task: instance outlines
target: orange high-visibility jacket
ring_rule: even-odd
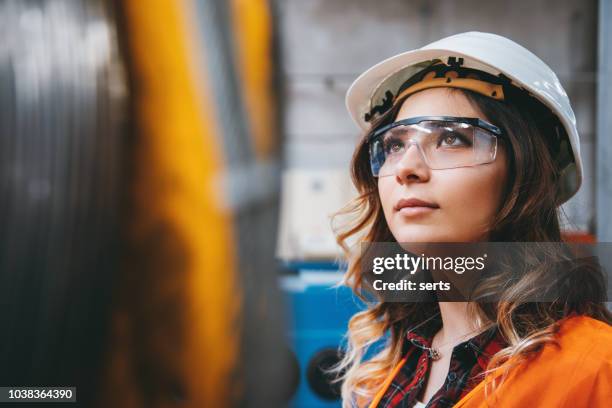
[[[575,316],[564,320],[557,335],[558,345],[548,344],[534,357],[510,369],[503,383],[485,400],[485,381],[481,382],[453,407],[459,408],[474,408],[497,407],[501,408],[550,407],[559,408],[563,407],[572,408],[612,407],[612,326],[593,318],[582,316]],[[371,408],[376,407],[404,360],[394,369],[370,404]],[[496,376],[503,374],[501,369]]]

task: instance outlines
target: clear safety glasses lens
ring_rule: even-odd
[[[369,144],[370,162],[373,175],[379,177],[395,175],[399,164],[410,165],[413,160],[423,160],[432,169],[446,169],[479,165],[495,161],[497,146],[497,137],[488,131],[475,125],[464,123],[430,120],[414,124],[394,126],[370,140]]]

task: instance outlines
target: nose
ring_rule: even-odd
[[[417,142],[413,140],[408,140],[405,152],[398,162],[396,163],[395,170],[396,179],[402,184],[411,180],[416,181],[427,181],[430,177],[430,169],[425,160],[425,158],[421,148]]]

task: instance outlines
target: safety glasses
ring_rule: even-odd
[[[376,130],[368,139],[371,169],[374,176],[379,177],[394,175],[397,171],[398,165],[408,159],[409,146],[415,145],[423,161],[432,169],[447,169],[472,166],[489,163],[495,160],[497,148],[497,137],[503,136],[501,129],[479,118],[443,116],[421,116],[412,118],[400,120]]]

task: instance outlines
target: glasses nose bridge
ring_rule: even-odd
[[[425,164],[425,166],[429,167],[428,161],[424,150],[421,145],[421,141],[417,140],[414,136],[408,138],[405,142],[405,152],[401,156],[398,163],[399,164],[403,165],[411,150],[414,150],[410,148],[413,144],[415,147],[420,160]],[[413,163],[412,159],[407,161],[407,163]]]

